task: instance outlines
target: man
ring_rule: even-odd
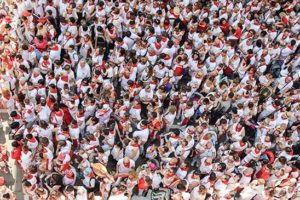
[[[116,170],[118,174],[128,174],[131,170],[135,168],[135,162],[129,158],[128,157],[124,157],[124,158],[119,160],[116,167],[117,167]]]
[[[149,85],[147,86],[143,89],[140,91],[139,96],[141,103],[141,117],[143,118],[147,118],[147,105],[152,101],[154,94],[154,93],[150,86]]]
[[[293,78],[290,76],[285,76],[287,77],[282,77],[277,80],[277,87],[276,92],[282,95],[283,95],[289,90],[293,87]]]
[[[82,80],[86,78],[90,78],[91,76],[91,71],[90,67],[86,62],[86,61],[82,59],[79,63],[77,67],[76,74],[76,79],[77,83]]]

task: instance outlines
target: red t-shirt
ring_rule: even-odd
[[[222,24],[221,23],[220,28],[224,34],[227,34],[229,30],[230,26],[228,22],[224,23],[226,24]]]
[[[17,161],[19,161],[21,158],[21,154],[22,148],[20,147],[18,147],[14,149],[11,154],[11,157]]]
[[[235,32],[234,35],[235,37],[240,38],[242,34],[242,30],[238,27]]]
[[[43,52],[47,50],[48,44],[47,40],[44,39],[41,41],[37,39],[36,40],[35,38],[34,43],[37,49],[41,52]]]

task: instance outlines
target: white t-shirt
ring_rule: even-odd
[[[139,94],[140,99],[141,98],[148,99],[152,99],[154,94],[152,90],[150,91],[152,92],[146,92],[145,89],[142,89]],[[148,102],[144,102],[142,103],[148,104]]]
[[[124,159],[120,159],[117,164],[117,165],[119,168],[119,173],[128,173],[133,169],[131,168],[135,168],[135,162],[132,160],[130,160],[130,162],[129,167],[126,167],[123,162]]]

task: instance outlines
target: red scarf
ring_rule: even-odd
[[[157,48],[158,50],[163,46],[159,43],[155,43],[156,50]]]
[[[152,52],[148,54],[151,56],[152,57],[157,55],[155,51]]]
[[[241,131],[243,127],[240,127],[236,126],[236,131],[239,132]]]

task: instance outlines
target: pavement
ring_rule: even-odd
[[[0,176],[2,176],[5,178],[5,182],[8,187],[14,192],[15,192],[17,196],[17,200],[23,200],[24,196],[22,190],[22,174],[21,170],[17,167],[14,160],[13,159],[9,159],[9,173],[6,173],[0,172]],[[1,110],[0,111],[0,144],[6,145],[7,148],[10,153],[12,149],[11,144],[12,140],[9,140],[8,134],[9,132],[8,115],[5,111]]]

